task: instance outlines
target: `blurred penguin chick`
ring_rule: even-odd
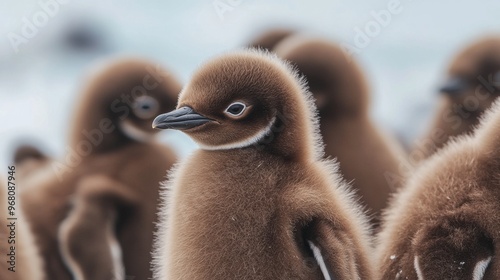
[[[381,212],[386,206],[390,194],[404,182],[404,174],[400,173],[401,164],[405,163],[405,155],[403,149],[396,140],[385,134],[371,121],[369,114],[369,92],[366,81],[358,65],[349,59],[339,46],[325,40],[310,38],[300,35],[287,38],[275,48],[278,56],[291,62],[307,80],[309,88],[313,95],[319,111],[320,121],[320,130],[324,141],[326,155],[332,158],[336,158],[339,163],[340,169],[346,180],[350,181],[361,197],[362,201],[374,217],[374,223],[377,223]]]
[[[100,68],[85,85],[70,125],[69,141],[64,158],[43,166],[44,176],[28,176],[21,195],[24,209],[33,229],[45,263],[44,271],[53,279],[70,279],[79,275],[88,275],[84,268],[107,272],[112,271],[115,267],[102,267],[117,263],[116,259],[103,260],[118,254],[93,254],[105,249],[120,248],[120,264],[124,273],[143,279],[151,277],[149,266],[159,187],[159,183],[177,158],[172,150],[156,142],[154,138],[157,132],[151,128],[151,123],[157,113],[174,108],[181,86],[173,76],[154,63],[138,59],[126,59],[114,60]],[[77,244],[65,244],[65,242],[79,242],[75,237],[66,235],[82,233],[71,228],[89,228],[89,222],[75,217],[86,217],[81,214],[91,210],[80,207],[96,207],[93,203],[81,203],[77,209],[72,209],[70,201],[80,201],[76,196],[87,188],[92,188],[93,180],[87,180],[96,176],[100,178],[105,177],[103,189],[124,189],[124,192],[114,192],[117,197],[126,191],[134,197],[133,211],[121,211],[119,206],[112,209],[105,208],[100,218],[106,221],[95,220],[95,231],[87,230],[95,236],[88,236]],[[112,227],[114,235],[112,239],[101,240],[106,236],[100,231],[103,222]],[[111,198],[108,194],[99,201],[109,201],[109,207],[113,207],[113,201],[120,201],[119,197]],[[109,274],[99,275],[92,274],[91,279],[109,279]],[[118,246],[100,246],[104,243],[115,239]],[[61,254],[59,248],[73,248],[80,246],[81,250],[67,250]],[[68,221],[62,229],[62,221]],[[79,263],[84,258],[88,263]],[[92,256],[85,259],[85,254]]]
[[[470,133],[479,122],[481,115],[490,107],[492,103],[500,94],[500,36],[484,38],[467,47],[457,55],[451,63],[448,72],[448,79],[440,89],[439,105],[434,120],[424,138],[418,141],[414,149],[422,153],[424,157],[428,157],[443,146],[451,137]]]

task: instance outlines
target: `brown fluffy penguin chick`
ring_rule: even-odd
[[[110,218],[110,224],[114,222],[114,233],[121,250],[121,257],[126,275],[140,279],[147,279],[151,277],[150,266],[152,243],[159,188],[159,182],[163,180],[166,170],[172,166],[176,158],[172,151],[156,142],[153,137],[156,133],[151,127],[151,122],[159,112],[175,108],[180,85],[172,76],[154,64],[136,59],[122,59],[109,64],[93,76],[82,93],[70,131],[70,143],[66,149],[67,154],[63,159],[52,162],[47,166],[44,176],[29,176],[23,186],[22,199],[25,212],[30,221],[43,257],[45,261],[45,270],[51,279],[70,279],[75,275],[88,275],[80,270],[90,265],[76,262],[82,255],[102,251],[102,236],[102,220],[88,221],[81,220],[81,224],[73,217],[86,216],[84,207],[95,208],[95,203],[77,204],[80,208],[72,209],[70,201],[89,201],[72,197],[79,188],[88,188],[89,177],[106,178],[108,180],[93,180],[104,189],[125,189],[135,197],[134,211],[120,211],[120,207],[112,210],[104,208],[101,219]],[[89,222],[95,224],[94,239],[84,244],[65,244],[64,241],[79,240],[63,234],[80,233],[76,230],[71,230],[70,226],[77,228],[89,228]],[[116,255],[100,253],[93,260],[98,266],[117,262],[104,258]],[[113,197],[107,207],[112,207],[120,198]],[[89,251],[79,252],[70,249],[79,246]],[[68,222],[59,234],[59,228],[66,217]],[[109,279],[106,274],[91,279]],[[66,253],[64,259],[59,251],[60,247]],[[106,267],[98,270],[102,271],[115,269]],[[62,242],[59,246],[58,234]],[[117,248],[110,245],[106,248]],[[65,264],[71,267],[70,271]]]
[[[181,93],[177,110],[158,116],[152,125],[157,128],[181,129],[202,147],[184,161],[172,175],[163,196],[164,204],[161,210],[160,224],[154,256],[155,279],[371,279],[372,271],[369,254],[370,250],[367,225],[364,217],[336,170],[334,163],[321,160],[322,152],[311,99],[297,75],[281,60],[259,51],[242,51],[223,56],[207,63],[199,70]]]
[[[35,244],[32,232],[21,210],[18,206],[20,202],[18,198],[18,189],[19,185],[15,179],[7,181],[7,178],[0,178],[0,219],[1,223],[0,230],[0,251],[1,255],[0,268],[0,279],[5,280],[40,280],[51,279],[44,276],[43,269],[43,261]],[[17,170],[8,168],[14,178],[18,177]],[[4,182],[10,182],[6,186]]]
[[[248,45],[249,47],[265,49],[265,50],[272,51],[276,45],[284,39],[290,36],[296,32],[289,29],[279,28],[271,29],[264,32],[252,39]]]
[[[424,157],[429,156],[444,145],[451,138],[449,137],[470,133],[479,122],[481,116],[484,112],[500,94],[500,36],[483,39],[469,46],[455,57],[448,71],[448,79],[441,89],[440,103],[434,120],[424,139],[420,140],[417,144],[414,149]]]
[[[384,134],[372,122],[369,115],[368,104],[369,94],[365,79],[356,63],[349,60],[339,46],[327,41],[296,35],[284,40],[274,49],[281,58],[291,61],[306,78],[319,110],[320,122],[320,129],[325,145],[326,156],[338,159],[341,173],[348,182],[350,180],[374,218],[374,224],[378,224],[381,211],[386,207],[389,195],[403,183],[402,175],[399,171],[401,165],[406,159],[402,148],[397,141]]]
[[[424,162],[393,201],[385,216],[383,229],[379,237],[377,259],[381,274],[379,279],[413,279],[417,280],[460,279],[500,279],[500,261],[499,257],[500,244],[500,102],[496,102],[473,135],[461,137],[449,142],[446,146]]]

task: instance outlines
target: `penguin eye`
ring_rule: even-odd
[[[134,103],[132,107],[134,114],[138,117],[142,119],[149,119],[157,115],[157,114],[159,110],[159,104],[157,100],[149,96],[141,96],[136,99],[135,99]]]
[[[236,117],[241,116],[246,109],[247,107],[246,105],[240,102],[235,102],[228,106],[224,113],[226,113],[233,117]]]

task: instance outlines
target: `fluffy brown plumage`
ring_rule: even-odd
[[[428,280],[449,279],[500,279],[500,264],[498,256],[500,240],[500,163],[500,102],[496,102],[472,136],[464,136],[448,143],[444,148],[425,161],[394,200],[385,217],[384,228],[379,237],[377,258],[381,273],[379,279],[424,279]],[[484,268],[487,268],[483,277]]]
[[[52,279],[70,279],[74,276],[87,275],[85,268],[104,272],[86,279],[109,279],[109,272],[118,270],[117,266],[109,267],[110,263],[116,264],[120,251],[124,273],[137,279],[146,279],[151,276],[149,266],[157,204],[159,183],[164,177],[165,171],[171,167],[176,158],[171,150],[155,142],[153,138],[155,132],[150,125],[156,113],[175,108],[180,85],[174,78],[152,63],[136,59],[123,59],[109,64],[94,75],[81,95],[70,130],[70,140],[65,157],[46,165],[44,169],[24,179],[22,198],[24,210],[35,234],[45,263],[45,272]],[[123,193],[130,193],[135,199],[124,208],[121,201],[131,201],[123,197]],[[112,229],[103,235],[103,224]],[[91,191],[97,184],[101,192]],[[79,240],[76,236],[84,234],[86,239]],[[92,193],[82,198],[81,193]]]
[[[95,175],[86,177],[80,181],[72,202],[72,208],[71,212],[61,225],[59,232],[62,256],[72,270],[72,273],[76,279],[124,279],[125,269],[123,265],[122,251],[115,232],[116,225],[120,224],[122,219],[134,213],[141,201],[136,198],[136,194],[128,189],[128,187],[117,182],[104,175]]]
[[[382,133],[372,122],[369,115],[369,91],[365,80],[358,65],[353,61],[349,60],[339,46],[324,40],[308,38],[300,35],[296,35],[282,41],[275,49],[279,56],[292,62],[306,78],[319,110],[320,122],[320,130],[324,140],[326,155],[338,160],[341,172],[347,181],[351,182],[374,217],[374,223],[377,223],[381,212],[386,206],[390,193],[401,185],[403,176],[400,172],[401,165],[405,159],[404,152],[397,141]]]
[[[451,137],[460,135],[470,133],[479,122],[480,117],[484,112],[500,94],[500,36],[485,38],[474,43],[466,48],[455,57],[450,66],[448,72],[448,79],[441,89],[441,93],[437,113],[429,130],[424,138],[415,146],[416,151],[426,157],[432,154],[446,143]]]
[[[279,59],[257,51],[231,53],[210,61],[195,73],[191,81],[182,91],[176,111],[158,116],[154,123],[154,127],[182,129],[203,148],[194,153],[171,174],[165,191],[157,243],[155,247],[155,279],[325,279],[323,274],[329,274],[332,279],[371,279],[370,247],[365,219],[336,170],[336,166],[331,162],[321,160],[322,155],[313,104],[307,91],[294,72]]]

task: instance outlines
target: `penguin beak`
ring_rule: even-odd
[[[162,114],[156,117],[152,123],[152,127],[158,129],[171,129],[184,130],[200,126],[208,122],[214,121],[199,114],[189,107],[182,107],[178,109],[168,113]]]
[[[467,82],[461,78],[457,77],[453,77],[449,79],[445,82],[445,84],[438,90],[442,93],[452,95],[457,95],[464,91],[468,86],[467,87]]]

